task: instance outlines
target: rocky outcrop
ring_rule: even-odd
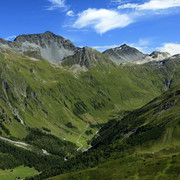
[[[137,64],[142,64],[155,61],[159,62],[166,59],[170,58],[172,56],[167,52],[163,52],[155,51],[153,52],[149,55],[145,55],[143,58],[133,62]]]
[[[154,59],[158,60],[162,60],[170,57],[171,56],[170,53],[166,52],[163,52],[155,51],[153,52],[149,55],[149,56]]]
[[[84,47],[82,48],[78,48],[74,55],[70,56],[67,56],[69,57],[63,59],[61,64],[65,66],[71,66],[75,65],[86,66],[84,67],[89,68],[96,65],[97,64],[101,65],[100,64],[104,63],[104,61],[108,62],[109,61],[106,56],[105,56],[99,52],[95,50],[88,47]]]

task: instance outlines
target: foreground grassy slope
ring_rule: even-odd
[[[143,107],[131,113],[122,119],[112,124],[107,128],[102,128],[99,133],[99,136],[94,138],[92,142],[92,148],[86,153],[79,157],[75,161],[76,165],[80,167],[92,167],[97,164],[103,164],[98,166],[95,168],[62,175],[51,178],[51,180],[72,179],[94,179],[92,180],[101,179],[144,179],[180,179],[180,164],[179,166],[180,158],[180,110],[180,86],[171,89],[159,97],[155,99]],[[108,163],[102,163],[109,161]]]
[[[120,159],[108,162],[108,163],[102,165],[95,168],[85,170],[73,173],[66,174],[50,178],[47,180],[69,180],[73,179],[80,180],[111,180],[109,179],[117,180],[121,179],[136,180],[149,180],[153,179],[162,180],[170,180],[168,179],[175,180],[180,179],[180,171],[179,173],[180,165],[180,155],[178,154],[158,156],[150,154],[145,154],[147,155],[139,156],[131,156],[127,158]]]

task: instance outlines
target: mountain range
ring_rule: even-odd
[[[16,52],[32,57],[39,59],[45,59],[51,62],[58,63],[66,60],[66,57],[68,60],[71,56],[76,59],[75,57],[81,56],[82,58],[88,54],[85,54],[85,53],[87,49],[86,47],[81,48],[75,47],[71,41],[64,38],[60,36],[56,35],[49,31],[44,32],[46,33],[39,34],[21,35],[15,38],[13,42],[0,39],[0,47],[8,48],[12,49]],[[155,51],[150,54],[151,55],[144,54],[135,48],[129,46],[125,44],[124,44],[119,47],[117,47],[113,49],[109,49],[103,52],[104,55],[111,60],[117,63],[118,64],[125,62],[132,62],[136,63],[137,61],[140,63],[144,63],[149,61],[158,60],[162,60],[170,57],[171,55],[169,53],[165,52],[161,52]],[[78,62],[75,63],[78,64]]]
[[[173,161],[178,161],[179,145],[178,137],[179,119],[178,109],[180,76],[180,54],[172,56],[168,53],[155,51],[148,55],[143,53],[136,49],[125,44],[113,49],[109,49],[102,53],[88,47],[75,47],[71,41],[48,31],[42,34],[21,35],[15,38],[13,42],[0,39],[0,143],[0,169],[13,169],[22,165],[32,167],[37,171],[35,178],[43,179],[59,174],[82,170],[87,168],[98,167],[98,173],[102,173],[99,169],[100,164],[112,161],[112,166],[119,158],[118,162],[133,157],[133,161],[129,165],[142,156],[147,161],[149,151],[155,152],[162,161],[167,148],[170,148],[168,156],[178,155],[171,162],[172,166],[179,166]],[[96,171],[92,170],[85,170],[77,178],[82,179],[88,179],[87,172],[92,179],[101,179],[93,176]],[[140,169],[134,172],[130,175],[122,174],[130,179],[134,178]],[[166,172],[157,171],[157,178],[164,177]],[[167,168],[172,167],[168,164],[171,159],[167,159]],[[153,178],[151,176],[144,175],[144,178]],[[114,173],[109,173],[112,180]],[[149,162],[154,163],[153,156]],[[146,165],[144,171],[147,175],[147,169]],[[171,177],[171,173],[168,173],[167,178]],[[68,173],[67,178],[73,179]],[[123,178],[118,175],[116,179]],[[107,169],[106,164],[102,168]],[[176,174],[172,174],[173,179]]]

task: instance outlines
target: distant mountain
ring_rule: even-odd
[[[171,56],[170,54],[166,52],[162,52],[156,51],[152,52],[150,55],[146,54],[144,54],[135,48],[129,46],[125,44],[122,45],[122,46],[114,48],[115,49],[109,49],[103,52],[103,54],[113,61],[117,63],[117,64],[129,62],[136,64],[142,64],[147,63],[151,61],[158,61],[163,60],[170,57]]]
[[[103,53],[106,57],[112,61],[117,63],[117,64],[129,62],[133,63],[140,64],[146,63],[150,61],[158,61],[170,57],[170,53],[162,52],[155,51],[149,55],[144,54],[135,48],[129,46],[125,44],[115,48],[104,51],[102,54],[96,50],[96,52],[87,47],[81,48],[75,47],[71,41],[64,38],[53,33],[49,31],[44,32],[46,33],[37,34],[21,35],[15,38],[14,42],[4,40],[0,38],[0,48],[7,48],[11,49],[18,54],[24,54],[24,55],[38,59],[45,59],[51,62],[56,63],[66,61],[61,64],[68,65],[74,65],[76,64],[82,66],[89,67],[89,64],[93,65],[94,60],[100,62],[100,58],[96,56],[98,53],[101,57]]]
[[[103,52],[103,54],[109,58],[111,60],[119,64],[123,62],[131,62],[142,59],[145,57],[145,54],[144,54],[135,48],[129,46],[125,44],[124,44],[119,47],[117,47],[113,49],[109,49]]]
[[[15,38],[16,39],[12,42],[6,41],[2,39],[0,39],[0,47],[9,48],[7,47],[11,48],[17,52],[22,53],[28,56],[33,57],[38,59],[42,59],[42,58],[46,59],[51,62],[55,62],[55,63],[60,61],[64,58],[70,55],[74,54],[77,48],[73,45],[71,41],[64,38],[60,36],[56,35],[49,31],[46,32],[41,34],[39,34],[21,35]]]

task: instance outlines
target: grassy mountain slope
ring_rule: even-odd
[[[1,140],[0,147],[1,169],[6,168],[14,168],[23,165],[33,167],[39,172],[43,171],[42,176],[46,177],[49,172],[54,174],[88,168],[124,155],[118,152],[128,148],[127,154],[131,153],[129,148],[137,146],[134,151],[145,151],[148,146],[149,140],[144,145],[144,149],[138,150],[139,145],[132,142],[141,142],[141,136],[135,136],[133,141],[126,137],[126,134],[131,135],[131,131],[140,134],[149,130],[162,132],[163,128],[157,129],[154,124],[144,120],[132,123],[131,113],[127,121],[130,125],[126,129],[127,123],[121,118],[128,112],[132,111],[137,115],[135,109],[139,108],[157,96],[180,83],[180,58],[171,58],[161,62],[154,62],[141,65],[125,64],[118,66],[112,62],[106,57],[97,51],[87,48],[83,60],[88,60],[89,65],[72,63],[63,65],[52,64],[45,60],[39,60],[15,53],[11,50],[0,48],[0,118],[0,135],[15,141],[25,142],[33,146],[32,151],[28,151],[19,147],[14,147],[13,145]],[[111,126],[108,131],[101,130],[102,135],[92,141],[93,148],[89,151],[87,156],[75,156],[80,153],[79,149],[84,149],[89,147],[88,143],[97,132],[102,125],[109,120],[113,120],[110,124],[114,126],[114,121],[118,120],[120,124],[111,129]],[[46,155],[38,152],[45,150],[51,155]],[[117,133],[122,130],[125,135]],[[113,137],[111,142],[107,137]],[[74,158],[66,162],[65,159]],[[153,145],[152,147],[156,148],[159,146]],[[69,61],[74,61],[70,57]],[[171,133],[171,129],[166,133]],[[106,143],[111,145],[106,147]],[[117,136],[112,133],[116,132]],[[147,123],[148,126],[143,127]],[[137,130],[134,128],[141,128]]]
[[[159,97],[155,99],[140,109],[134,111],[122,119],[114,123],[107,128],[102,128],[99,133],[99,136],[94,138],[92,142],[93,147],[88,152],[83,154],[81,158],[77,164],[81,164],[87,165],[87,167],[93,166],[93,164],[109,161],[109,162],[98,166],[94,168],[72,173],[62,175],[51,178],[49,178],[50,180],[73,179],[84,179],[82,180],[91,179],[95,180],[98,179],[151,179],[180,179],[180,138],[179,140],[180,134],[180,86],[171,89]],[[116,159],[118,160],[111,160]]]
[[[89,50],[93,57],[97,57],[100,59],[90,62],[94,65],[88,69],[84,69],[76,66],[66,67],[51,64],[45,60],[39,60],[16,54],[9,50],[1,49],[0,60],[0,67],[1,77],[0,90],[1,96],[0,100],[1,108],[1,120],[3,127],[8,130],[2,130],[2,135],[8,137],[12,136],[20,139],[25,138],[28,133],[27,127],[35,127],[64,139],[77,143],[80,134],[82,134],[80,141],[85,145],[87,140],[94,134],[86,135],[85,131],[90,129],[94,133],[98,130],[98,124],[106,122],[111,119],[110,114],[118,112],[130,111],[140,107],[162,93],[170,87],[179,83],[179,75],[180,62],[178,58],[160,63],[140,65],[134,65],[130,64],[118,66],[113,63],[100,53],[93,50]]]

